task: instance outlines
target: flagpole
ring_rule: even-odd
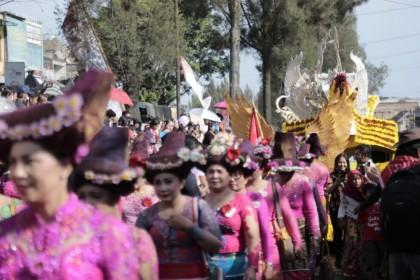
[[[180,53],[179,32],[179,17],[178,4],[178,0],[174,0],[175,23],[176,35],[176,98],[177,118],[181,117],[180,116]]]

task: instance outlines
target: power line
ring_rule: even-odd
[[[402,39],[416,37],[420,36],[420,33],[415,33],[417,34],[403,35],[405,36],[392,37],[385,39],[370,41],[364,42],[361,44],[374,44],[384,42],[392,41]]]
[[[391,54],[389,55],[377,57],[372,57],[375,59],[382,59],[395,57],[402,56],[414,53],[419,53],[420,51],[420,49],[414,49],[416,50],[411,50],[403,52]]]
[[[415,5],[411,4],[398,1],[394,0],[383,0],[383,1],[396,4],[401,5],[406,7],[410,7],[412,8],[416,7],[420,7],[420,5]]]
[[[356,13],[357,16],[361,16],[372,15],[386,13],[395,12],[405,10],[409,10],[417,8],[420,8],[420,6],[418,7],[407,7],[401,8],[389,9],[376,11],[361,13]]]

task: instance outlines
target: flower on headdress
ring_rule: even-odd
[[[190,157],[190,150],[187,148],[184,147],[180,149],[177,153],[178,158],[182,159],[184,161],[189,161]]]
[[[18,125],[13,128],[13,132],[11,133],[14,137],[17,140],[21,140],[25,138],[28,133],[30,133],[31,132],[27,130],[29,129],[24,125]]]
[[[240,156],[240,150],[238,149],[232,148],[228,148],[226,153],[226,157],[228,161],[233,162],[237,160]]]
[[[247,158],[243,166],[243,167],[248,169],[251,170],[257,170],[258,166],[259,165],[255,162],[249,157],[247,157]]]
[[[53,131],[57,132],[61,130],[62,126],[61,120],[60,117],[56,116],[52,116],[48,118],[48,124],[51,128]]]
[[[30,128],[31,134],[34,138],[38,138],[41,137],[41,130],[38,124],[37,123],[33,123],[32,125],[31,123],[29,130]]]
[[[287,160],[284,162],[285,166],[292,167],[293,165],[293,161],[289,160]]]
[[[269,146],[270,144],[270,140],[266,138],[265,138],[261,140],[260,145],[265,146]]]
[[[269,166],[267,167],[273,170],[277,169],[279,166],[279,164],[275,161],[270,161],[267,166]]]
[[[95,173],[92,171],[86,171],[84,174],[85,179],[89,180],[93,180],[95,177]]]
[[[146,197],[141,200],[141,205],[146,208],[148,208],[152,206],[153,204],[153,202],[151,198],[150,197]]]
[[[224,205],[224,206],[220,208],[220,211],[223,215],[224,216],[228,218],[232,218],[233,216],[236,212],[236,208],[235,208],[228,204]]]

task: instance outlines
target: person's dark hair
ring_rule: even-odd
[[[159,121],[160,123],[159,119],[155,118],[151,120],[149,124],[151,126],[149,127],[156,126],[159,124]]]
[[[105,114],[107,118],[111,118],[116,117],[116,113],[111,109],[108,109]]]
[[[185,140],[185,145],[188,149],[192,150],[194,149],[198,149],[202,147],[201,143],[193,136],[189,135],[186,135]]]
[[[107,183],[105,184],[100,184],[94,183],[86,179],[83,172],[75,171],[71,175],[69,179],[69,185],[72,191],[76,193],[82,186],[87,184],[96,186],[105,191],[110,193],[111,201],[107,201],[106,204],[112,206],[116,205],[119,201],[121,196],[125,196],[128,195],[134,191],[134,187],[136,180],[130,181],[123,181],[116,185]]]
[[[333,172],[336,176],[339,172],[338,168],[338,164],[341,157],[345,158],[347,165],[347,167],[345,173],[351,172],[350,171],[350,166],[349,157],[344,153],[340,153],[342,154],[337,155],[334,162],[334,172]]]
[[[223,123],[224,118],[220,113],[216,113],[216,114],[220,119]]]
[[[215,136],[211,131],[208,131],[204,136],[203,142],[203,146],[207,147],[208,146],[210,145]]]
[[[355,150],[356,151],[360,153],[360,154],[364,156],[371,157],[371,154],[372,150],[370,146],[368,145],[363,144],[358,146],[357,146]]]
[[[420,148],[420,139],[418,140],[416,140],[401,146],[402,147],[398,147],[396,152],[396,156],[407,156],[418,157],[418,151]]]
[[[163,170],[149,170],[151,169],[146,170],[145,177],[147,181],[151,184],[153,184],[153,181],[155,177],[156,176],[163,173],[169,173],[179,178],[179,180],[186,180],[186,179],[190,173],[193,166],[193,165],[189,163],[185,163],[180,166],[181,167],[166,170],[162,171]]]
[[[240,171],[244,176],[246,178],[251,177],[254,172],[255,171],[244,167],[243,166],[243,162],[239,163],[241,164],[235,166],[225,165],[226,168],[230,175],[232,176],[235,172]]]
[[[126,110],[124,111],[123,111],[122,115],[125,116],[126,116],[131,113],[127,110]]]

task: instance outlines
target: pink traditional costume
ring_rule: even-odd
[[[138,179],[143,181],[141,185],[140,190],[135,191],[127,196],[121,198],[121,202],[123,219],[126,223],[130,224],[135,225],[137,219],[141,212],[157,203],[159,200],[157,197],[153,187],[147,181],[143,179]],[[144,133],[140,133],[134,142],[132,150],[130,154],[130,158],[129,162],[131,167],[145,167],[145,162],[149,155],[149,147],[147,139],[145,139]]]
[[[250,234],[251,228],[247,221],[250,218],[254,220],[257,225],[258,218],[252,202],[246,194],[236,193],[231,199],[222,206],[215,210],[222,236],[223,242],[223,246],[217,254],[210,255],[209,266],[214,269],[222,270],[224,279],[243,279],[248,267],[255,269],[258,273],[259,261],[259,257],[261,250],[260,239],[257,245],[252,248],[247,248],[247,238]],[[207,167],[216,164],[224,166],[230,173],[235,166],[241,163],[251,163],[245,159],[241,159],[241,153],[230,140],[227,136],[220,134],[214,138],[208,149],[208,160]],[[269,258],[273,257],[270,254]]]
[[[140,213],[135,225],[148,231],[152,237],[158,252],[160,279],[207,279],[209,273],[203,256],[204,251],[197,241],[196,233],[204,230],[216,237],[220,237],[220,233],[214,213],[205,201],[197,198],[184,196],[186,201],[183,207],[181,215],[185,218],[191,221],[194,226],[192,230],[179,230],[171,227],[167,219],[160,217],[159,209],[162,203],[161,201]],[[166,135],[163,145],[157,153],[149,157],[146,161],[146,177],[150,183],[158,175],[162,173],[169,173],[177,176],[181,181],[185,179],[194,165],[204,165],[206,161],[203,152],[198,149],[191,150],[185,147],[185,134],[178,132],[172,132]]]
[[[0,223],[0,279],[139,279],[140,262],[144,255],[140,255],[140,245],[130,229],[119,220],[98,211],[94,208],[79,201],[75,195],[69,194],[67,201],[60,205],[48,220],[42,217],[30,206],[14,216]],[[51,103],[39,105],[0,115],[0,158],[7,161],[12,145],[23,140],[35,142],[57,158],[70,160],[74,162],[84,153],[80,145],[88,143],[101,128],[112,79],[112,74],[94,71],[88,71],[76,84],[72,89],[63,96],[57,98]]]
[[[247,195],[250,200],[251,200],[257,214],[261,243],[261,248],[263,259],[265,266],[272,265],[276,258],[275,254],[277,250],[270,226],[270,216],[266,199],[258,192],[253,192],[248,189],[243,190]],[[242,140],[238,148],[241,160],[238,163],[235,169],[240,170],[245,177],[250,177],[258,168],[257,158],[254,154],[254,148],[250,142],[246,140]]]
[[[320,237],[318,217],[317,211],[311,186],[308,179],[304,176],[295,172],[303,170],[303,164],[296,159],[296,145],[293,133],[276,133],[275,138],[275,144],[273,150],[273,159],[270,163],[274,186],[272,191],[278,191],[279,197],[286,196],[288,200],[300,228],[301,236],[305,236],[305,225],[309,226],[309,230],[312,239],[317,239]],[[285,279],[309,279],[309,263],[307,247],[304,241],[304,246],[300,248],[304,257],[300,258],[287,256],[287,258],[282,258],[281,262]],[[290,179],[284,183],[274,181],[277,176],[283,176]]]
[[[321,163],[316,161],[320,156],[326,156],[326,146],[321,145],[319,136],[315,133],[312,133],[301,147],[299,151],[299,159],[304,161],[309,165],[303,170],[302,174],[308,177],[312,187],[315,200],[319,217],[320,225],[322,233],[327,229],[328,222],[328,218],[326,212],[326,206],[325,189],[330,179],[330,174],[329,170],[326,166]]]
[[[129,132],[127,128],[113,127],[103,127],[91,142],[89,154],[82,160],[73,173],[73,190],[79,195],[81,199],[91,203],[95,206],[98,202],[107,205],[108,211],[119,219],[121,219],[121,213],[117,207],[121,196],[127,195],[133,192],[136,180],[144,174],[144,170],[140,167],[132,168],[128,166],[128,160],[127,153],[129,137]],[[133,226],[125,226],[131,231],[136,245],[132,251],[137,251],[138,258],[137,261],[140,260],[140,273],[142,278],[153,279],[159,279],[158,274],[157,254],[153,243],[148,233]],[[109,193],[103,201],[97,201],[93,198],[80,196],[79,191],[86,185],[91,186],[99,190],[104,193]],[[142,253],[143,250],[148,253]]]
[[[255,194],[264,199],[266,203],[268,211],[268,218],[270,234],[273,241],[272,248],[272,262],[273,268],[276,274],[281,273],[281,262],[279,254],[279,250],[275,241],[277,237],[275,227],[278,228],[276,218],[275,203],[278,203],[286,229],[291,238],[295,248],[303,248],[302,239],[296,219],[286,196],[280,194],[279,201],[275,201],[272,189],[271,181],[265,181],[265,187],[256,193]],[[261,169],[266,169],[268,163],[272,156],[272,149],[268,141],[264,140],[254,148],[254,154],[258,162]],[[249,192],[250,194],[254,194],[254,192]],[[262,245],[264,246],[264,241],[262,241]],[[261,235],[262,240],[265,238]]]

